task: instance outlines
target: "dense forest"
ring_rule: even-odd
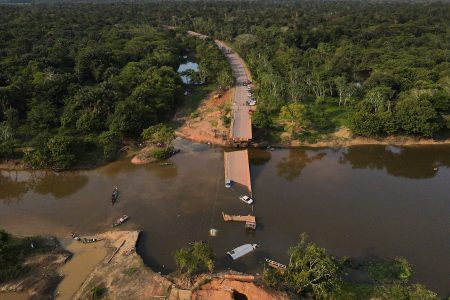
[[[171,118],[175,109],[183,100],[183,85],[176,71],[184,55],[191,54],[198,58],[201,77],[203,82],[223,85],[223,81],[232,78],[231,70],[224,56],[211,41],[204,41],[151,25],[144,19],[136,18],[138,7],[128,12],[126,6],[115,5],[107,6],[77,5],[73,6],[4,6],[0,15],[0,156],[4,159],[23,155],[26,161],[34,167],[48,167],[63,169],[85,162],[90,164],[109,160],[115,156],[124,138],[138,138],[145,128]]]
[[[263,133],[286,138],[314,141],[343,127],[351,129],[355,135],[372,136],[403,134],[430,137],[447,136],[450,120],[450,4],[443,2],[416,2],[308,1],[255,1],[232,2],[213,1],[88,4],[62,3],[1,6],[0,20],[0,154],[3,159],[22,155],[35,167],[68,168],[82,157],[87,161],[109,160],[115,155],[124,139],[139,137],[143,129],[171,118],[177,106],[183,102],[183,85],[176,71],[184,55],[192,51],[199,61],[202,81],[224,87],[223,81],[229,82],[231,71],[224,57],[213,43],[187,37],[184,30],[193,30],[227,41],[242,55],[251,68],[256,84],[257,111],[253,115],[253,124]],[[177,27],[175,31],[166,30],[167,25]]]
[[[258,111],[253,117],[255,127],[278,129],[290,133],[291,138],[316,139],[320,134],[336,130],[341,126],[348,126],[356,135],[375,136],[402,134],[431,137],[447,131],[450,126],[450,42],[448,38],[450,30],[450,4],[443,2],[414,2],[394,1],[376,2],[354,1],[316,1],[286,2],[281,1],[263,3],[245,2],[237,4],[221,3],[214,5],[197,4],[203,9],[196,9],[191,5],[173,7],[172,25],[179,26],[183,24],[188,28],[230,41],[245,59],[251,68],[258,84],[257,94],[259,100]]]

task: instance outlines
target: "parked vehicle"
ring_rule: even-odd
[[[249,204],[249,205],[253,203],[254,202],[253,199],[246,195],[243,195],[239,196],[239,199],[247,204]]]
[[[225,187],[227,188],[231,188],[232,184],[232,181],[230,180],[226,180],[225,183]]]

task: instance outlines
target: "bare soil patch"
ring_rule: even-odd
[[[193,293],[192,300],[230,300],[237,299],[260,300],[282,300],[289,299],[285,293],[278,292],[261,287],[251,282],[245,282],[219,278],[215,278],[209,282],[199,287],[199,289]]]
[[[224,93],[220,98],[215,98],[216,93],[211,93],[201,104],[197,111],[186,118],[184,124],[176,131],[176,135],[183,138],[194,142],[203,143],[210,143],[224,146],[228,145],[229,129],[224,122],[222,116],[229,117],[230,113],[229,108],[230,108],[235,89],[231,88]]]

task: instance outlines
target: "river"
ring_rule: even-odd
[[[39,171],[0,172],[0,227],[18,235],[45,234],[67,237],[71,231],[87,234],[109,230],[113,221],[126,212],[132,219],[119,229],[143,229],[138,251],[149,266],[164,273],[172,271],[174,266],[171,255],[174,250],[194,240],[210,241],[217,255],[217,267],[262,273],[263,257],[269,257],[287,263],[287,247],[296,243],[301,232],[307,232],[311,240],[339,257],[345,255],[360,259],[404,256],[411,262],[415,271],[413,279],[444,295],[450,293],[448,282],[450,271],[450,146],[426,146],[401,148],[380,146],[363,146],[340,149],[284,149],[271,152],[253,149],[249,152],[258,229],[253,233],[247,233],[241,223],[223,223],[221,213],[246,214],[251,212],[251,208],[238,200],[239,191],[224,189],[223,149],[178,140],[177,145],[182,151],[171,159],[174,165],[162,166],[155,164],[136,166],[124,159],[93,170],[63,172]],[[261,244],[255,252],[234,263],[224,254],[230,249],[248,242]],[[119,186],[120,196],[115,206],[111,207],[110,196],[114,184]],[[208,237],[208,230],[213,227],[219,230],[217,237]]]

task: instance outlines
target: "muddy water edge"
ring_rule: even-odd
[[[212,245],[218,257],[217,264],[218,269],[231,268],[242,271],[261,272],[264,257],[287,262],[287,248],[296,242],[301,232],[307,232],[311,240],[338,256],[347,255],[360,260],[404,256],[411,262],[415,271],[413,281],[421,283],[445,296],[450,293],[448,282],[450,271],[450,223],[450,146],[391,147],[383,146],[362,146],[339,149],[288,149],[272,151],[250,150],[252,181],[255,200],[254,213],[257,218],[258,227],[255,233],[247,233],[242,224],[224,224],[221,213],[246,214],[252,210],[237,199],[241,191],[224,187],[223,148],[177,141],[177,147],[183,151],[170,159],[171,165],[161,166],[157,164],[135,166],[125,159],[94,170],[61,172],[39,171],[0,171],[0,227],[19,235],[53,235],[66,239],[72,231],[85,235],[108,231],[113,221],[125,213],[132,218],[122,228],[144,230],[137,249],[148,265],[157,271],[167,273],[173,270],[172,251],[196,240],[204,240]],[[224,253],[244,243],[256,243],[262,246],[254,253],[233,263]],[[114,184],[119,186],[120,194],[116,205],[111,206],[110,197]],[[207,236],[210,228],[218,229],[218,236],[213,238]]]

